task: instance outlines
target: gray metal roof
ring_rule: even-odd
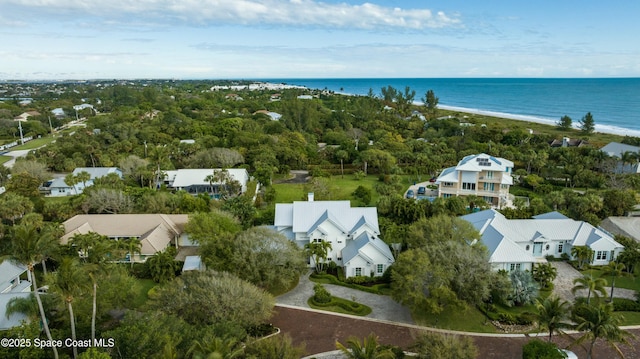
[[[333,222],[347,233],[347,231],[357,229],[356,224],[359,222],[365,222],[377,233],[379,233],[379,228],[377,214],[377,209],[374,207],[351,207],[350,201],[296,201],[290,204],[276,204],[276,211],[274,224],[278,227],[292,227],[293,233],[308,233],[311,228],[318,225],[318,221],[324,216]]]
[[[640,151],[640,147],[624,144],[616,142],[611,142],[600,149],[604,152],[611,156],[615,156],[621,158],[625,152],[636,152],[636,153]]]

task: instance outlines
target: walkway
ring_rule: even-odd
[[[571,291],[574,285],[573,283],[574,279],[582,277],[583,275],[569,264],[565,262],[550,262],[557,270],[557,277],[553,282],[554,286],[553,293],[559,297],[571,303],[575,300],[575,296]],[[614,293],[614,298],[623,298],[635,300],[635,291],[621,288],[615,288]],[[577,296],[583,297],[587,296],[587,290],[576,291]],[[607,296],[610,296],[610,285],[607,289]]]
[[[3,156],[12,157],[12,159],[4,163],[3,165],[8,168],[12,168],[15,163],[15,162],[18,157],[25,157],[31,150],[17,150],[15,151],[10,151],[3,154]]]
[[[371,307],[372,312],[365,317],[388,321],[412,324],[414,323],[409,310],[388,296],[373,294],[341,286],[329,284],[322,285],[334,296],[354,301]],[[276,303],[289,306],[305,308],[310,308],[306,301],[314,294],[313,289],[315,283],[309,279],[310,271],[308,274],[301,277],[298,285],[292,290],[276,298]]]

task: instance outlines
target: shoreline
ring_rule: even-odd
[[[499,118],[537,123],[551,126],[555,126],[558,120],[554,120],[527,115],[522,115],[477,109],[466,108],[457,106],[441,105],[439,103],[438,107],[444,110],[460,112],[475,115],[481,115]],[[613,126],[607,125],[603,125],[596,123],[594,132],[610,134],[622,136],[640,137],[640,130],[635,130]],[[576,129],[580,129],[574,121],[573,128]],[[421,103],[415,103],[421,105]]]

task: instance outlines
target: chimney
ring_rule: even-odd
[[[314,194],[313,192],[309,192],[308,195],[308,202],[313,202],[314,200]]]
[[[562,147],[567,147],[569,146],[569,142],[571,140],[567,137],[563,137],[562,143]]]

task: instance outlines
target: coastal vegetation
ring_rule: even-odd
[[[24,135],[36,137],[25,149],[37,148],[9,169],[0,165],[0,185],[8,191],[0,196],[0,251],[4,258],[28,265],[34,285],[48,285],[52,295],[36,295],[32,323],[2,334],[14,338],[38,332],[40,322],[47,337],[114,337],[117,347],[98,351],[113,357],[179,357],[221,346],[242,358],[276,349],[299,354],[290,340],[254,341],[272,313],[273,296],[293,287],[307,267],[306,256],[322,257],[322,248],[300,249],[288,239],[260,225],[274,225],[275,204],[303,199],[312,191],[317,200],[350,200],[354,206],[377,206],[382,239],[394,247],[396,258],[383,283],[366,283],[366,276],[347,282],[338,274],[316,274],[312,279],[387,294],[412,309],[416,323],[438,327],[495,332],[492,322],[532,325],[536,320],[551,334],[563,329],[565,318],[550,320],[552,309],[570,310],[562,303],[548,302],[554,272],[546,266],[510,277],[489,267],[487,251],[474,228],[456,217],[489,206],[477,197],[457,197],[418,201],[402,196],[409,185],[427,181],[468,154],[483,153],[510,159],[515,163],[513,195],[517,196],[513,207],[500,209],[507,218],[527,218],[554,210],[595,225],[607,217],[625,215],[638,203],[639,176],[615,172],[617,162],[638,163],[638,156],[610,157],[598,149],[611,140],[638,146],[640,139],[593,132],[595,120],[587,108],[579,129],[572,128],[573,120],[563,117],[553,126],[438,109],[439,98],[431,90],[424,94],[424,105],[415,105],[416,91],[386,87],[366,96],[335,95],[329,91],[286,87],[249,90],[246,83],[227,81],[166,81],[153,81],[56,84],[55,96],[48,84],[29,84],[33,103],[24,108],[16,101],[0,102],[0,144],[15,142],[19,135],[12,118],[26,111],[38,111],[23,124]],[[190,215],[185,231],[200,247],[199,252],[209,272],[183,274],[170,249],[142,263],[112,263],[112,259],[140,253],[133,242],[110,247],[112,241],[92,236],[75,236],[70,247],[59,245],[60,223],[82,213],[157,213]],[[250,192],[237,196],[231,187],[219,199],[167,189],[160,179],[168,169],[245,167],[253,178]],[[633,313],[633,304],[610,304],[590,294],[585,302],[573,306],[573,319],[585,333],[580,341],[589,344],[601,337],[614,343],[623,340],[618,312]],[[576,283],[601,293],[600,287],[639,289],[635,278],[620,273],[637,274],[640,258],[632,240],[619,239],[631,249],[618,259],[622,265],[605,271],[588,267],[588,253],[574,253],[587,278]],[[105,176],[81,192],[60,198],[45,197],[40,188],[55,175],[69,173],[79,166],[122,168],[124,178]],[[368,309],[328,296],[339,307],[366,314]],[[581,146],[550,146],[564,137],[581,140]],[[95,110],[80,110],[76,120],[74,104],[91,103]],[[64,177],[75,184],[88,180],[83,174]],[[0,357],[16,357],[23,354],[3,348]],[[56,117],[49,113],[56,107],[71,115]],[[73,348],[64,348],[64,355],[75,355]],[[28,85],[16,85],[16,94]],[[607,322],[593,323],[599,315]],[[275,120],[268,112],[282,115]]]

